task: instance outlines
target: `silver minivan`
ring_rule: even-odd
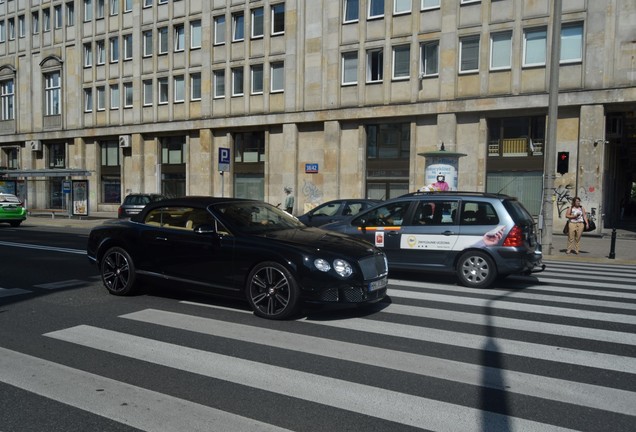
[[[531,215],[517,199],[506,195],[474,192],[415,192],[385,202],[346,220],[325,225],[322,228],[361,237],[385,251],[391,269],[455,273],[463,286],[479,288],[490,287],[497,277],[513,274],[527,274],[543,270],[541,247],[537,237],[536,225]]]

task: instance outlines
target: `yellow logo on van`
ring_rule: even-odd
[[[411,235],[407,237],[407,245],[411,248],[417,247],[416,246],[417,242],[417,238],[413,235]]]

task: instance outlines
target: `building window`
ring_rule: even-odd
[[[252,10],[251,14],[252,26],[252,31],[251,38],[259,38],[264,36],[264,8],[260,7]]]
[[[479,70],[479,36],[471,36],[469,37],[464,37],[460,39],[460,72],[474,72]]]
[[[512,32],[507,31],[505,32],[495,33],[491,35],[490,69],[492,70],[511,69],[512,38]]]
[[[134,0],[125,0],[124,3],[124,12],[130,12],[132,11],[133,1]]]
[[[367,159],[408,159],[410,156],[410,123],[400,123],[398,124],[392,124],[370,125],[367,128]]]
[[[111,16],[116,15],[119,13],[119,6],[120,0],[110,0],[110,14]]]
[[[54,27],[55,29],[59,29],[63,27],[63,20],[62,7],[61,5],[57,5],[55,6],[54,7]]]
[[[96,5],[97,8],[96,13],[96,18],[99,19],[103,19],[105,15],[105,4],[104,0],[97,0]]]
[[[151,7],[153,4],[153,0],[144,0],[143,8],[144,6],[144,8],[149,7]]]
[[[109,42],[110,48],[109,46],[110,56],[110,63],[114,63],[119,61],[119,38],[118,36],[116,37],[110,38]]]
[[[5,42],[5,37],[6,26],[4,20],[0,20],[0,42]]]
[[[426,43],[421,45],[421,76],[424,77],[433,76],[437,76],[439,72],[439,41]]]
[[[285,11],[284,4],[283,3],[279,4],[271,6],[272,24],[272,35],[276,35],[283,34],[285,29]]]
[[[158,54],[164,54],[168,53],[168,29],[167,27],[163,27],[158,29],[158,36],[159,42]]]
[[[244,90],[243,75],[244,77],[243,67],[239,67],[237,68],[232,68],[231,73],[232,71],[232,96],[241,96],[244,94]]]
[[[14,89],[14,81],[15,80],[11,79],[0,82],[1,115],[1,120],[14,120],[14,96],[15,98]]]
[[[37,12],[33,12],[31,16],[32,16],[31,24],[32,28],[32,33],[34,34],[38,34],[39,32],[39,12],[35,11]]]
[[[157,80],[158,84],[158,92],[159,98],[158,102],[160,105],[163,104],[167,104],[169,101],[169,85],[168,78],[164,77]]]
[[[358,68],[358,52],[348,52],[342,54],[342,85],[348,85],[357,84]]]
[[[173,81],[174,89],[174,102],[176,103],[185,101],[185,80],[183,75],[174,77],[174,83]]]
[[[66,154],[66,148],[65,143],[54,143],[49,145],[49,149],[48,156],[49,154],[48,162],[49,168],[65,168],[66,166],[65,162]]]
[[[251,67],[251,94],[263,94],[263,65],[255,65]]]
[[[561,35],[561,40],[560,63],[574,63],[582,61],[583,31],[583,23],[577,23],[575,24],[570,24],[562,26]]]
[[[393,11],[395,15],[400,14],[410,13],[411,11],[411,6],[412,0],[394,0],[394,11]]]
[[[153,85],[152,80],[144,80],[143,83],[143,102],[144,106],[151,106],[153,103]]]
[[[284,90],[284,62],[276,62],[271,64],[271,93],[281,92],[285,91]]]
[[[232,33],[232,40],[235,42],[244,40],[244,13],[237,13],[232,15],[232,26],[233,24]]]
[[[201,26],[201,21],[194,21],[190,23],[190,49],[196,49],[201,48],[202,39]]]
[[[67,18],[66,26],[69,27],[73,27],[75,22],[75,13],[74,2],[71,1],[66,3],[66,20]]]
[[[431,9],[438,9],[440,6],[440,0],[422,0],[421,3],[421,8],[422,10]]]
[[[402,195],[408,192],[409,167],[410,161],[410,123],[390,123],[388,124],[371,124],[366,127],[366,151],[367,155],[366,192],[367,197],[386,199]]]
[[[119,166],[120,162],[118,142],[116,141],[108,141],[101,144],[101,166],[106,167]]]
[[[368,17],[370,19],[376,18],[380,18],[384,16],[384,0],[369,0]]]
[[[120,96],[119,85],[115,84],[110,86],[110,109],[118,109],[120,105]]]
[[[43,9],[43,31],[50,31],[51,26],[50,19],[50,12],[49,8],[45,8],[47,9]]]
[[[218,45],[219,44],[225,44],[225,31],[226,25],[225,16],[218,16],[214,18],[214,44]]]
[[[19,155],[18,148],[14,147],[10,147],[5,149],[6,154],[7,166],[10,169],[19,169],[20,165],[19,164]]]
[[[124,35],[122,36],[123,40],[124,58],[124,60],[131,60],[133,57],[133,38],[132,34],[127,34],[129,35]]]
[[[8,39],[11,40],[15,40],[16,36],[15,22],[14,18],[9,18],[8,21]]]
[[[92,55],[92,45],[91,43],[87,43],[83,45],[84,49],[84,67],[91,67],[92,65],[93,60]]]
[[[61,114],[61,82],[60,71],[48,73],[45,76],[45,115],[49,116]]]
[[[410,45],[403,45],[405,46],[393,47],[393,79],[408,79],[410,75]]]
[[[101,157],[101,202],[106,203],[111,203],[116,204],[121,203],[121,182],[119,142],[115,140],[101,142]]]
[[[546,62],[546,53],[547,31],[544,27],[539,29],[529,29],[524,32],[524,46],[523,65],[524,67],[533,66],[544,66]]]
[[[190,76],[190,96],[191,100],[201,100],[201,73],[191,73]]]
[[[92,20],[93,18],[93,5],[92,0],[84,0],[84,22],[88,22]]]
[[[462,4],[477,3],[481,1],[482,0],[461,0],[460,4],[461,3]]]
[[[152,30],[148,30],[143,32],[143,56],[146,57],[151,56],[153,53],[153,37]]]
[[[105,62],[106,56],[105,45],[103,40],[99,40],[101,41],[96,41],[96,64],[99,65],[103,65]]]
[[[383,49],[375,49],[367,51],[367,82],[378,82],[382,81],[383,77]]]
[[[214,97],[216,98],[225,97],[225,70],[218,70],[213,72],[214,86]]]
[[[343,11],[344,19],[343,23],[357,22],[359,19],[359,0],[344,0],[344,13]]]
[[[174,51],[177,52],[184,51],[185,47],[185,29],[184,25],[180,24],[182,25],[175,25],[174,28]]]
[[[97,87],[96,88],[96,93],[97,111],[103,111],[105,110],[106,102],[105,87],[103,86],[99,86]]]
[[[93,110],[93,96],[92,89],[90,88],[85,88],[84,91],[84,112],[92,112]]]
[[[133,84],[129,82],[130,83],[125,83],[123,84],[124,90],[124,108],[129,108],[133,107]]]

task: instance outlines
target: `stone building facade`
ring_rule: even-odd
[[[633,0],[563,0],[557,142],[546,142],[553,9],[552,0],[209,0],[0,0],[0,174],[0,187],[17,191],[31,208],[67,209],[78,198],[64,189],[69,180],[86,187],[87,212],[114,211],[125,194],[133,192],[162,192],[168,195],[217,195],[257,198],[276,204],[282,202],[284,186],[294,188],[297,215],[323,201],[344,197],[390,198],[423,186],[427,159],[422,154],[441,149],[467,155],[458,159],[457,189],[508,193],[519,197],[535,216],[541,213],[546,146],[564,159],[554,174],[554,227],[559,230],[568,198],[578,194],[597,219],[611,225],[617,220],[621,200],[629,195],[636,173],[636,7]]]

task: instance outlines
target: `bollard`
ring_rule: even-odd
[[[611,238],[611,242],[609,255],[609,259],[615,259],[615,255],[616,235],[616,228],[613,228],[612,231]]]

